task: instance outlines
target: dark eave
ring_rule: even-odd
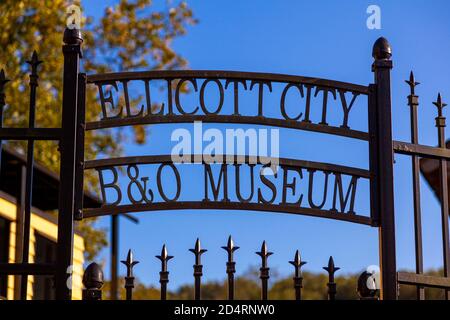
[[[35,161],[34,165],[32,199],[32,206],[40,210],[51,210],[58,209],[58,201],[59,175]],[[26,166],[26,157],[10,148],[2,146],[0,177],[0,190],[18,199],[20,192],[21,171],[23,166]],[[85,191],[83,200],[86,207],[99,207],[101,204],[99,199],[94,195]]]

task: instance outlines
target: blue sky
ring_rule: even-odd
[[[450,101],[450,20],[448,16],[450,5],[447,1],[207,1],[188,1],[199,21],[197,25],[190,27],[187,35],[174,41],[173,47],[188,60],[190,69],[211,69],[282,73],[331,79],[367,85],[372,82],[371,55],[372,44],[380,36],[386,37],[392,45],[394,68],[392,72],[393,122],[394,139],[409,141],[409,111],[405,101],[409,89],[404,82],[412,69],[421,85],[416,89],[420,97],[419,118],[420,144],[436,145],[437,137],[434,121],[437,112],[432,104],[440,90],[445,101]],[[142,262],[135,268],[137,276],[147,284],[158,285],[159,262],[154,258],[165,242],[174,259],[169,263],[170,289],[192,281],[193,255],[187,249],[193,248],[196,237],[200,237],[203,247],[209,250],[203,257],[205,280],[220,280],[225,278],[225,252],[221,249],[230,233],[241,248],[236,253],[237,273],[242,274],[251,266],[259,266],[259,258],[253,253],[260,248],[262,240],[266,240],[269,248],[275,254],[269,258],[269,266],[281,276],[288,276],[293,268],[288,263],[298,248],[308,263],[303,269],[310,271],[321,271],[331,254],[340,269],[339,273],[360,272],[370,265],[378,264],[378,231],[372,228],[348,223],[315,218],[273,213],[194,211],[135,213],[140,220],[139,226],[121,218],[120,243],[120,256],[125,257],[128,248],[133,248],[136,258]],[[367,169],[367,146],[361,142],[284,129],[280,133],[280,152],[282,156],[350,165]],[[399,269],[414,268],[413,221],[410,158],[396,155],[395,169],[397,260]],[[435,268],[442,265],[439,204],[423,180],[422,201],[425,268]],[[130,145],[126,147],[126,154],[167,153],[173,145],[169,135],[178,125],[156,125],[151,128],[147,145],[138,147]],[[381,30],[369,30],[366,26],[367,6],[375,4],[381,7]],[[85,14],[96,16],[115,1],[84,1]],[[352,125],[365,127],[366,119],[363,113],[352,120]],[[203,188],[202,177],[193,175],[192,189]],[[109,227],[109,217],[100,219],[98,226]],[[362,200],[362,207],[367,206],[368,194],[361,194]],[[108,250],[104,250],[100,258],[108,263]],[[165,6],[165,1],[155,1],[157,6]]]

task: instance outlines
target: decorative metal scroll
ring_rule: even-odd
[[[220,71],[151,71],[149,72],[128,72],[93,75],[88,76],[87,82],[97,86],[101,108],[101,120],[87,123],[85,128],[89,130],[134,125],[170,123],[187,123],[198,121],[217,123],[234,123],[257,124],[306,130],[337,135],[368,141],[368,133],[351,129],[349,125],[349,118],[356,101],[360,96],[369,94],[368,87],[342,82],[288,75],[242,72]],[[151,81],[165,81],[166,85],[167,99],[156,112],[152,107]],[[280,117],[267,116],[273,110],[274,106],[264,104],[265,95],[272,92],[273,83],[281,83],[284,87],[279,98],[278,109]],[[243,115],[240,103],[243,94],[253,92],[258,95],[254,105],[254,115]],[[341,117],[340,124],[328,125],[329,104],[330,100],[338,100]],[[133,100],[129,88],[131,84],[139,85],[143,94],[143,102],[137,110],[133,111],[132,104]],[[186,87],[197,95],[197,103],[193,105],[182,104],[179,93]],[[300,98],[296,115],[289,114],[286,102],[287,94],[297,94]],[[315,119],[312,115],[311,104],[314,99],[318,99],[321,114]],[[231,112],[226,112],[224,106],[228,96],[233,106]],[[213,103],[204,98],[212,92],[216,95]],[[122,96],[124,101],[118,102],[113,93]],[[230,90],[230,94],[224,93]]]
[[[355,212],[355,204],[361,179],[370,179],[370,171],[349,167],[301,160],[279,159],[279,168],[271,177],[266,170],[272,170],[269,165],[271,158],[244,156],[232,156],[232,162],[224,155],[216,155],[220,163],[209,163],[196,155],[192,155],[192,164],[178,164],[173,162],[170,155],[161,156],[138,156],[86,161],[85,170],[94,169],[98,172],[102,194],[103,204],[101,208],[84,208],[84,217],[90,217],[116,213],[144,211],[187,209],[214,209],[247,210],[280,212],[322,217],[370,225],[372,222],[370,216]],[[203,187],[198,194],[198,199],[185,201],[183,196],[184,192],[193,188],[191,179],[183,178],[184,168],[193,165],[202,166]],[[120,165],[125,167],[126,176],[124,184],[120,185],[118,179]],[[171,176],[170,181],[164,180]],[[235,181],[232,187],[230,181]],[[321,184],[317,184],[320,178]]]

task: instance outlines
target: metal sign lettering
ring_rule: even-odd
[[[368,133],[350,128],[349,118],[359,97],[369,95],[369,87],[335,81],[286,75],[220,71],[154,71],[144,72],[118,73],[88,76],[87,81],[98,89],[100,120],[86,123],[86,131],[124,126],[169,123],[189,123],[193,122],[258,124],[304,130],[343,136],[368,141]],[[220,209],[270,211],[316,216],[364,224],[373,225],[371,215],[358,212],[355,205],[361,180],[371,180],[371,173],[366,170],[324,163],[290,159],[278,159],[280,171],[266,165],[272,162],[270,157],[246,157],[223,154],[213,158],[224,158],[216,163],[207,162],[201,155],[187,155],[201,170],[203,185],[194,196],[189,184],[191,179],[184,178],[186,165],[178,163],[170,155],[130,157],[85,161],[84,170],[97,170],[103,202],[102,208],[84,208],[83,215],[87,217],[126,212],[186,209]],[[164,83],[165,99],[157,102],[159,108],[154,109],[156,94],[152,96],[151,88],[154,82]],[[181,91],[190,89],[192,98],[188,104],[181,99]],[[245,111],[240,104],[249,94],[253,100],[253,105],[246,105]],[[136,101],[136,90],[141,97],[142,103],[133,108],[132,101]],[[125,181],[119,184],[119,166],[124,169]],[[330,111],[339,114],[337,123],[335,116],[332,125],[329,119]],[[262,169],[272,169],[273,175],[266,175]],[[334,110],[330,109],[332,99]],[[234,180],[234,186],[229,183]]]

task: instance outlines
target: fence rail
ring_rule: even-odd
[[[86,269],[83,278],[83,283],[85,287],[83,291],[83,300],[102,300],[103,272],[101,268],[97,263],[93,262]],[[225,263],[225,269],[227,276],[227,300],[234,300],[236,291],[235,282],[236,263],[234,259],[234,252],[240,248],[235,245],[231,235],[228,239],[226,246],[220,247],[227,252],[227,259]],[[273,253],[269,251],[266,242],[263,240],[260,250],[254,253],[261,258],[259,271],[260,285],[260,296],[263,301],[269,299],[269,290],[270,270],[268,259]],[[203,274],[203,265],[201,260],[202,256],[208,251],[202,247],[198,237],[193,248],[188,250],[194,254],[193,276],[194,278],[194,300],[202,300],[201,290],[202,288],[201,282]],[[358,293],[361,299],[370,299],[377,300],[379,295],[378,284],[376,282],[376,274],[365,271],[359,276],[358,281],[355,285],[355,289]],[[293,291],[292,296],[294,300],[302,300],[302,291],[304,284],[302,272],[302,268],[307,262],[302,260],[298,249],[294,255],[294,259],[288,263],[294,267],[292,287]],[[169,275],[168,262],[175,257],[169,255],[166,245],[163,245],[160,254],[155,256],[161,263],[161,271],[159,272],[160,292],[160,300],[167,300],[167,285],[169,281]],[[133,300],[133,291],[135,287],[134,267],[140,262],[134,259],[133,251],[129,249],[126,259],[122,261],[126,268],[125,282],[124,286],[126,294],[126,300]],[[335,300],[337,293],[337,285],[335,281],[335,274],[340,268],[335,265],[333,257],[330,256],[327,264],[323,269],[328,273],[327,292],[328,300]]]

